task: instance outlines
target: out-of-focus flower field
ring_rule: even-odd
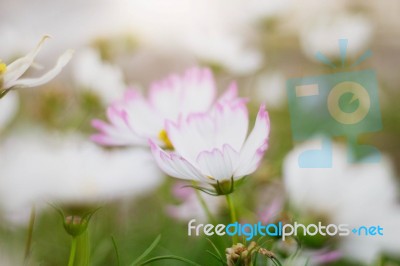
[[[370,1],[254,0],[131,0],[41,1],[1,0],[0,5],[0,265],[140,265],[150,259],[159,258],[147,265],[341,265],[400,265],[400,104],[400,3],[396,0]],[[372,145],[379,150],[379,160],[367,164],[370,154],[360,154],[354,163],[347,160],[358,144],[349,145],[348,136],[336,136],[319,129],[320,120],[314,123],[313,116],[321,112],[319,103],[310,103],[310,117],[304,117],[304,125],[313,124],[313,138],[297,141],[291,125],[291,104],[286,87],[289,79],[333,74],[343,71],[352,72],[370,69],[376,73],[381,127],[360,132],[356,137],[359,143]],[[279,237],[254,237],[254,245],[243,237],[188,235],[188,222],[193,219],[199,224],[260,223],[347,224],[354,226],[383,226],[385,235],[360,236],[350,233],[348,237],[299,234],[284,241]],[[298,159],[303,150],[319,149],[320,142],[331,138],[332,165],[327,168],[301,168]],[[321,53],[333,64],[340,66],[344,57],[339,47],[338,39],[348,39],[344,67],[332,68],[314,56]],[[373,54],[357,65],[357,60],[369,49]]]

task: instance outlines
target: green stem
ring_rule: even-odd
[[[77,238],[75,237],[73,237],[72,240],[70,254],[69,259],[68,266],[73,266],[74,264],[76,252],[77,244]]]
[[[81,266],[85,266],[89,265],[90,257],[90,249],[89,234],[88,230],[85,230],[82,234],[77,237],[77,252],[75,262],[75,264]]]
[[[233,200],[231,196],[233,194],[227,194],[226,197],[229,209],[230,209],[230,215],[232,224],[233,223],[237,222],[237,218],[234,203],[233,205]],[[233,245],[238,243],[238,236],[236,234],[232,236]]]
[[[29,257],[31,250],[32,241],[33,237],[33,231],[35,220],[36,214],[36,210],[35,205],[33,205],[31,211],[29,222],[27,239],[25,249],[25,254],[24,259],[26,262]]]
[[[215,224],[215,219],[207,205],[199,190],[195,189],[195,192],[198,199],[202,207],[205,212],[207,217],[210,222]]]

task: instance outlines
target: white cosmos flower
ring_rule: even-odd
[[[183,76],[173,75],[161,81],[153,83],[150,87],[149,93],[147,99],[136,90],[132,89],[127,91],[123,99],[110,105],[107,110],[107,115],[110,125],[100,120],[94,120],[91,124],[101,132],[91,137],[96,142],[105,145],[148,145],[148,139],[150,138],[158,144],[168,147],[171,146],[168,137],[165,131],[165,120],[177,121],[181,117],[186,118],[190,113],[206,112],[211,109],[215,101],[216,87],[211,71],[207,69],[192,68],[187,70]],[[218,102],[233,101],[237,98],[237,88],[235,83],[232,83],[228,89],[218,100]]]
[[[372,36],[373,28],[371,23],[368,18],[362,15],[343,14],[339,15],[328,14],[324,13],[324,14],[316,16],[313,21],[303,27],[300,33],[300,40],[303,51],[310,58],[315,60],[315,56],[317,52],[321,52],[326,57],[335,59],[340,57],[340,51],[338,43],[338,39],[348,39],[347,50],[346,56],[353,57],[359,55],[365,50]]]
[[[33,203],[48,202],[58,202],[64,204],[89,204],[126,196],[136,196],[150,191],[157,186],[162,179],[162,175],[152,158],[151,153],[144,149],[129,149],[114,151],[107,151],[96,145],[77,136],[58,136],[50,134],[43,134],[35,136],[16,135],[5,140],[0,146],[0,206],[9,212],[17,212],[31,206]]]
[[[73,69],[73,76],[79,87],[85,90],[91,90],[101,97],[103,103],[108,104],[117,99],[122,97],[126,87],[123,75],[122,70],[116,66],[110,64],[102,61],[99,52],[94,49],[87,48],[77,54],[74,61],[75,61]]]
[[[379,225],[384,228],[384,237],[361,237],[351,234],[340,239],[340,249],[345,255],[369,264],[373,262],[383,252],[400,255],[400,240],[396,234],[398,225],[400,221],[400,207],[397,202],[398,195],[393,166],[389,159],[383,155],[380,163],[351,163],[347,162],[348,153],[345,147],[333,144],[333,161],[332,168],[300,168],[298,162],[299,155],[304,151],[318,149],[319,143],[313,141],[300,145],[286,156],[284,167],[284,182],[287,193],[292,205],[305,214],[321,214],[326,215],[330,222],[348,224],[355,227],[364,225],[366,226]]]
[[[233,184],[229,181],[235,181],[252,173],[257,169],[267,147],[270,128],[269,118],[264,106],[260,107],[253,130],[246,139],[249,124],[246,104],[242,101],[238,101],[215,105],[213,112],[192,114],[186,118],[180,119],[177,124],[169,121],[166,124],[166,130],[175,152],[164,151],[155,143],[150,141],[153,154],[158,164],[163,171],[172,176],[178,178],[203,182],[219,187],[221,183]],[[226,190],[219,193],[227,193]]]
[[[41,76],[36,78],[20,78],[34,63],[36,57],[40,51],[44,43],[50,36],[44,36],[35,48],[25,56],[18,59],[8,65],[0,62],[0,89],[4,92],[11,89],[30,87],[34,87],[39,86],[48,82],[52,79],[59,74],[64,67],[70,60],[74,51],[68,50],[59,57],[55,66],[47,72]]]
[[[4,97],[0,102],[0,130],[1,130],[6,127],[9,122],[13,119],[18,111],[19,105],[19,98],[17,94],[10,94],[12,95],[8,95],[8,97]]]

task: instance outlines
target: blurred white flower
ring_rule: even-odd
[[[387,157],[383,156],[380,163],[347,163],[347,153],[345,147],[333,144],[333,163],[332,168],[300,168],[298,162],[299,155],[305,151],[320,148],[318,142],[310,142],[298,146],[286,157],[284,165],[284,183],[292,205],[298,209],[309,214],[318,213],[325,215],[334,223],[345,223],[351,226],[372,225],[379,225],[383,227],[385,235],[379,238],[357,236],[353,235],[341,238],[341,245],[344,255],[369,263],[376,259],[379,254],[384,251],[394,254],[399,254],[400,248],[400,240],[395,233],[400,222],[400,207],[397,203],[398,195],[393,166]]]
[[[256,22],[261,19],[276,18],[283,14],[285,12],[289,10],[293,0],[270,1],[260,0],[238,0],[234,1],[230,0],[225,1],[232,5],[236,10],[240,14],[245,17],[246,21],[252,22]]]
[[[73,77],[79,88],[92,91],[102,98],[103,103],[108,104],[117,99],[122,97],[126,87],[123,74],[121,69],[107,62],[103,62],[98,51],[94,49],[86,48],[77,54],[74,61],[73,72]]]
[[[154,50],[165,52],[179,56],[183,53],[200,60],[216,64],[236,74],[246,74],[253,73],[261,66],[263,57],[257,46],[258,29],[254,22],[267,17],[275,17],[288,8],[290,0],[275,1],[251,0],[224,0],[220,1],[206,0],[166,0],[162,1],[154,0],[120,0],[116,1],[98,0],[88,0],[83,3],[77,0],[58,2],[43,0],[40,6],[24,1],[9,1],[0,10],[0,32],[8,33],[0,38],[0,42],[5,44],[8,54],[18,52],[25,52],[26,48],[17,41],[29,39],[31,35],[47,32],[57,38],[55,47],[65,46],[74,47],[81,47],[88,44],[95,38],[127,33],[133,34],[139,43]],[[16,12],[21,15],[15,17]],[[13,48],[15,42],[19,43]],[[95,6],[96,12],[92,12]]]
[[[319,17],[330,16],[333,14],[337,15],[348,12],[349,8],[350,2],[346,0],[326,1],[304,0],[291,0],[289,7],[285,15],[281,21],[282,25],[286,31],[294,34],[298,34],[305,26],[314,24]],[[310,10],[312,10],[313,15],[310,17]]]
[[[175,219],[187,222],[188,220],[195,219],[200,222],[207,222],[208,220],[207,214],[201,204],[193,188],[184,187],[186,184],[182,182],[179,182],[173,186],[173,195],[178,199],[183,202],[178,205],[167,205],[166,210],[167,214]],[[221,198],[201,193],[201,196],[204,200],[208,207],[212,215],[216,215],[221,207]]]
[[[162,176],[148,151],[141,149],[130,149],[114,151],[106,151],[92,143],[75,136],[57,136],[48,134],[33,136],[20,136],[16,135],[5,140],[0,149],[0,204],[8,213],[17,212],[37,202],[57,202],[65,204],[96,203],[100,201],[109,200],[120,197],[141,195],[154,189],[161,181]]]
[[[19,106],[19,98],[17,94],[11,94],[6,97],[0,100],[0,131],[7,126],[7,125],[15,116],[18,110]]]
[[[347,56],[353,58],[358,55],[361,55],[367,47],[372,37],[373,29],[372,24],[368,18],[360,14],[331,14],[324,13],[313,16],[313,20],[306,24],[300,32],[300,38],[301,46],[305,54],[311,59],[315,60],[315,56],[317,52],[321,52],[322,54],[330,59],[336,59],[340,57],[340,52],[338,42],[339,39],[348,39],[347,50]]]
[[[255,99],[260,102],[265,102],[268,107],[275,108],[280,108],[284,103],[286,99],[286,82],[285,78],[282,73],[278,72],[271,72],[269,73],[265,73],[256,78],[255,83],[255,88],[254,86],[256,96]]]
[[[189,36],[185,42],[187,47],[195,56],[200,58],[207,63],[218,64],[222,65],[225,68],[235,74],[248,74],[253,72],[259,68],[262,62],[262,56],[258,51],[247,48],[242,39],[225,33],[213,30],[208,32],[206,36],[202,35],[197,35]]]
[[[130,22],[133,31],[141,42],[157,49],[175,52],[184,51],[203,61],[219,64],[226,69],[237,74],[250,74],[260,67],[262,60],[262,54],[251,46],[252,33],[256,32],[250,22],[254,22],[252,10],[256,18],[260,17],[260,9],[249,8],[246,0],[233,2],[229,1],[195,0],[168,0],[164,1],[148,0],[146,1],[124,1],[120,3],[126,5],[126,9],[130,17]]]
[[[68,50],[59,57],[55,66],[47,72],[41,76],[37,78],[20,78],[34,63],[36,57],[40,51],[45,41],[50,37],[44,36],[35,48],[25,56],[18,59],[8,65],[0,61],[0,98],[6,94],[8,90],[20,88],[33,87],[39,86],[48,82],[52,79],[59,74],[64,67],[70,60],[74,51]]]

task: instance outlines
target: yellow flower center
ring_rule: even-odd
[[[7,70],[7,65],[0,60],[0,76],[4,74]]]
[[[168,135],[166,131],[166,129],[165,131],[164,129],[160,131],[158,135],[158,138],[164,143],[166,148],[169,149],[173,149],[173,145],[168,137]]]

